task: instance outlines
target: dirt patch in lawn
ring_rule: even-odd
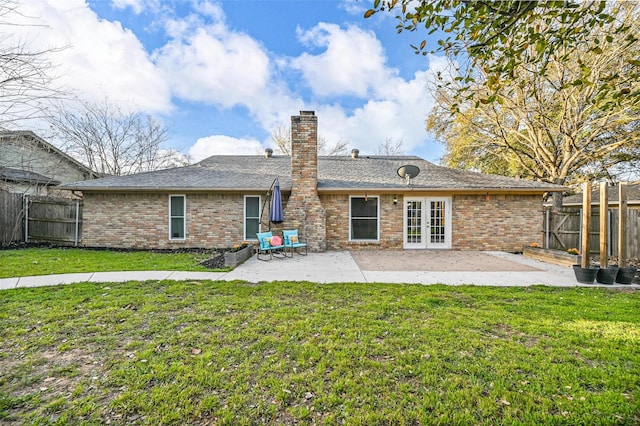
[[[540,269],[516,262],[511,261],[482,252],[474,251],[451,251],[445,250],[441,251],[423,250],[400,250],[396,251],[353,251],[351,255],[361,270],[372,271],[481,271],[488,272],[511,271],[536,271]]]

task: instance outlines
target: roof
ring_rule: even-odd
[[[640,204],[640,181],[632,182],[627,185],[627,200],[628,204]],[[609,205],[617,205],[619,201],[619,185],[608,186],[608,201]],[[582,193],[569,196],[563,198],[563,206],[581,206],[583,201]],[[599,205],[600,201],[599,187],[593,187],[592,192],[591,205]]]
[[[17,138],[21,137],[30,139],[35,141],[47,150],[52,151],[83,172],[95,177],[99,174],[80,162],[46,141],[32,131],[19,130],[17,131],[0,131],[0,140],[6,138]]]
[[[404,192],[411,191],[511,191],[541,193],[549,191],[561,191],[567,189],[558,185],[441,167],[415,156],[360,156],[356,158],[349,156],[319,156],[318,161],[318,192],[329,192],[371,190]],[[194,165],[122,176],[115,176],[63,185],[63,188],[86,191],[237,191],[268,191],[274,179],[278,178],[283,192],[291,191],[291,157],[279,155],[268,157],[257,155],[239,155],[235,156],[212,156]],[[409,184],[397,174],[398,168],[408,164],[418,166],[421,171]]]
[[[0,166],[0,180],[15,182],[36,184],[59,185],[61,182],[49,177],[35,172]]]

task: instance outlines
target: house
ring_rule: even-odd
[[[35,195],[48,195],[69,196],[68,191],[59,191],[59,185],[95,178],[99,176],[93,171],[46,141],[31,131],[2,131],[0,135],[0,190]]]
[[[640,209],[640,181],[630,182],[627,185],[627,202],[628,208]],[[619,199],[619,185],[614,185],[607,188],[608,207],[618,209]],[[564,197],[563,200],[563,207],[567,207],[582,208],[583,198],[581,193]],[[598,185],[593,185],[592,190],[591,201],[592,209],[594,205],[599,207],[600,193]]]
[[[212,156],[195,165],[132,175],[106,178],[65,185],[67,189],[82,191],[84,196],[84,226],[82,244],[86,246],[145,248],[229,247],[243,240],[256,240],[255,233],[268,227],[268,191],[278,178],[282,192],[285,221],[278,229],[298,228],[312,251],[351,249],[435,249],[520,251],[523,245],[542,241],[542,211],[543,193],[567,189],[556,185],[463,171],[437,166],[416,156],[361,156],[356,149],[348,156],[317,156],[317,117],[313,111],[302,111],[299,116],[292,116],[292,156],[272,155],[271,149],[262,155]]]

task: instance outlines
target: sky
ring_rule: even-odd
[[[187,154],[195,162],[212,155],[257,154],[274,145],[270,137],[275,128],[290,127],[291,116],[302,110],[314,110],[318,118],[320,136],[330,145],[341,142],[360,150],[361,155],[376,154],[384,141],[402,142],[402,151],[437,163],[443,152],[443,146],[432,139],[425,130],[425,119],[433,102],[427,90],[427,82],[432,72],[444,66],[444,58],[417,56],[409,45],[419,43],[427,33],[397,33],[395,15],[384,13],[365,20],[363,15],[373,2],[366,0],[193,0],[21,0],[20,10],[29,24],[15,29],[35,48],[65,47],[52,54],[58,84],[89,101],[108,100],[136,112],[152,115],[171,131],[168,146]]]

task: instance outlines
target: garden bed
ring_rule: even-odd
[[[570,267],[581,262],[581,256],[579,255],[571,254],[565,251],[550,249],[546,249],[538,247],[525,247],[522,254],[526,257],[546,262],[563,266]]]

